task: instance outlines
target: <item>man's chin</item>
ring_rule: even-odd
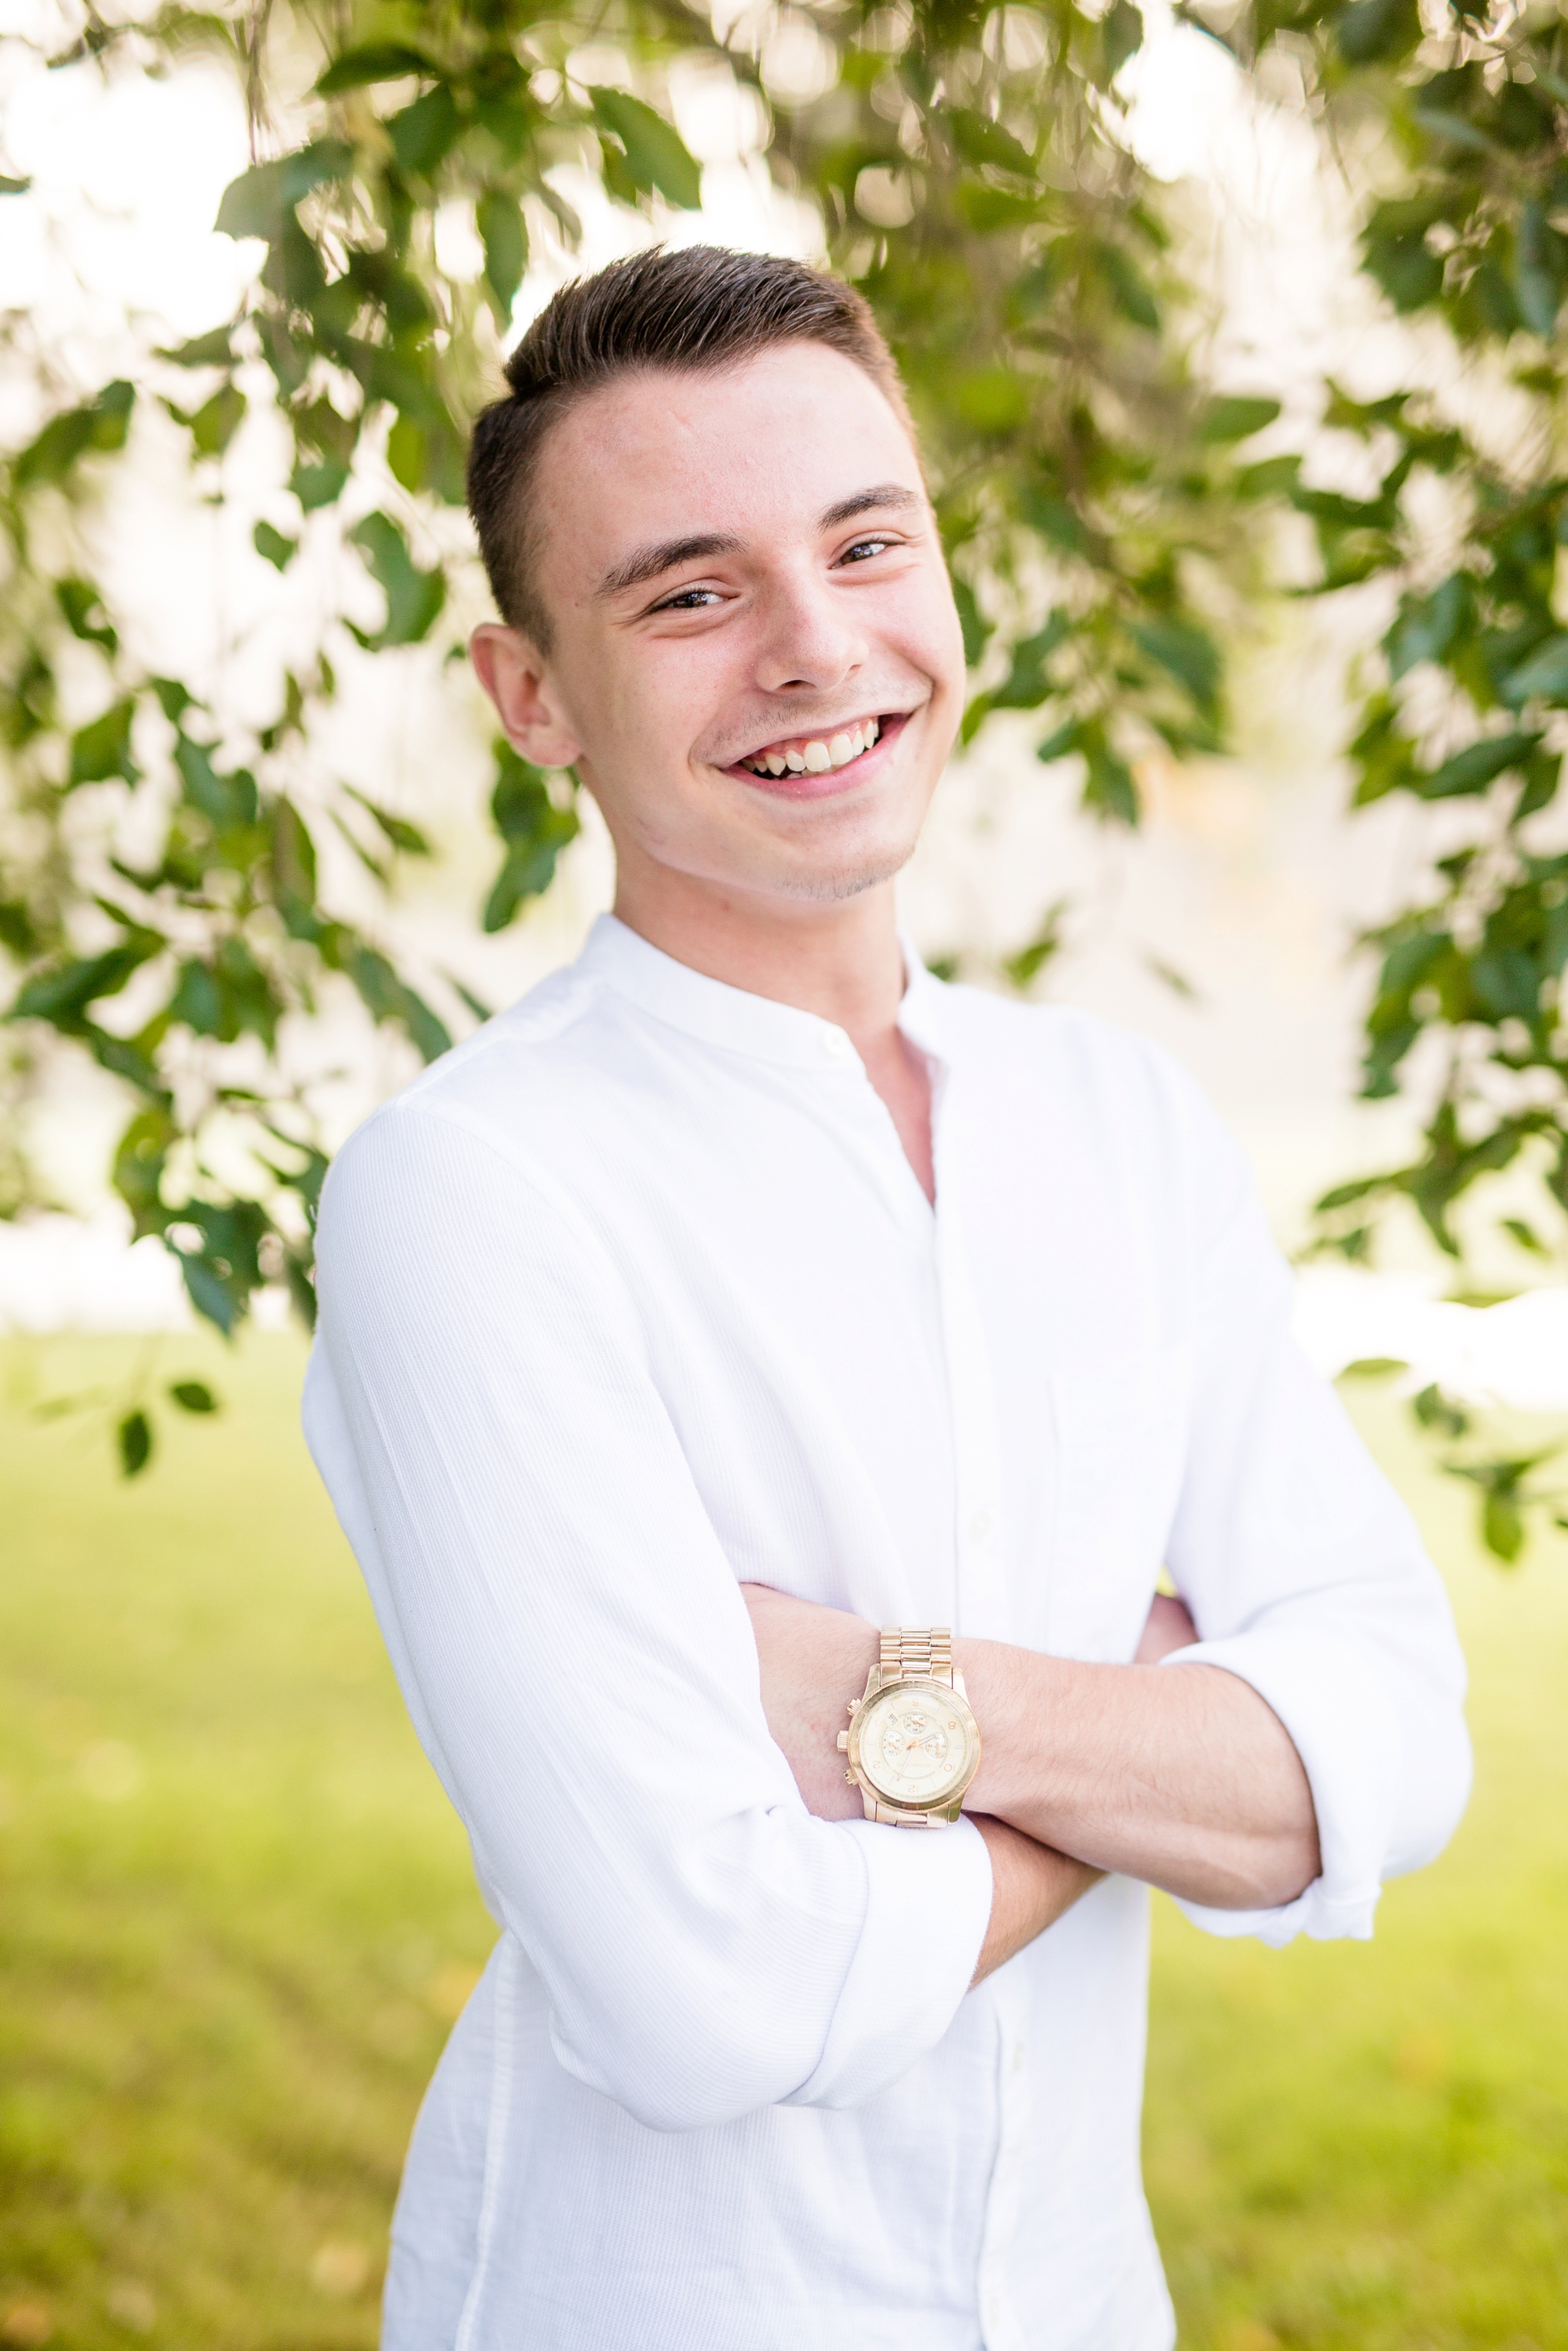
[[[800,903],[835,904],[854,898],[892,881],[908,862],[916,844],[917,834],[898,842],[865,843],[855,852],[841,847],[834,855],[784,861],[764,886]]]

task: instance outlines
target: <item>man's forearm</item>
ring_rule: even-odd
[[[1001,1644],[958,1639],[953,1647],[982,1731],[982,1767],[965,1801],[971,1813],[994,1816],[1092,1869],[1133,1876],[1191,1900],[1219,1908],[1271,1907],[1293,1898],[1320,1873],[1316,1823],[1308,1778],[1288,1734],[1267,1703],[1237,1677],[1213,1667],[1091,1666]],[[876,1654],[877,1632],[857,1617],[747,1585],[769,1724],[812,1811],[823,1817],[855,1815],[862,1806],[832,1743]]]
[[[1206,1906],[1225,1908],[1269,1908],[1295,1898],[1320,1872],[1316,1821],[1307,1773],[1284,1727],[1265,1701],[1240,1678],[1218,1667],[1087,1665],[990,1642],[958,1641],[954,1650],[983,1733],[983,1758],[966,1806],[1002,1818],[1037,1841],[1098,1868],[1131,1876]]]
[[[978,1815],[974,1823],[987,1844],[992,1865],[993,1891],[990,1918],[971,1984],[977,1984],[1057,1921],[1104,1874],[1100,1870],[1040,1845],[1023,1833],[995,1818]]]

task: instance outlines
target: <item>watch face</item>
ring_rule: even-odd
[[[881,1693],[862,1710],[857,1721],[859,1765],[878,1793],[901,1803],[925,1807],[949,1798],[969,1778],[974,1739],[968,1712],[938,1683],[917,1683],[894,1687]]]

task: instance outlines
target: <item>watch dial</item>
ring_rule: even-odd
[[[873,1701],[860,1731],[860,1761],[868,1779],[884,1794],[906,1802],[935,1802],[963,1776],[967,1759],[968,1739],[965,1719],[938,1686],[920,1684],[891,1689]]]

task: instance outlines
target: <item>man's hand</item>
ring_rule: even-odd
[[[1295,1897],[1320,1872],[1316,1822],[1306,1772],[1281,1720],[1250,1687],[1221,1668],[1197,1665],[1167,1675],[1147,1661],[1123,1666],[1086,1665],[993,1642],[956,1640],[953,1649],[983,1733],[982,1766],[964,1802],[968,1812],[993,1815],[1061,1856],[1142,1879],[1197,1903],[1221,1908],[1272,1908]],[[859,1792],[847,1783],[833,1742],[877,1653],[877,1630],[858,1618],[751,1585],[744,1587],[758,1641],[765,1711],[810,1808],[823,1818],[852,1817],[861,1810]],[[1178,1602],[1155,1601],[1138,1656],[1155,1661],[1192,1637],[1191,1621]]]

